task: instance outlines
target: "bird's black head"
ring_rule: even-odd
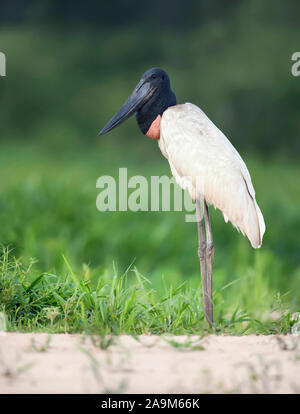
[[[148,83],[157,91],[158,91],[165,88],[170,88],[170,80],[168,75],[163,69],[159,68],[151,68],[144,73],[141,78],[140,83]]]
[[[157,68],[151,68],[144,73],[140,81],[130,96],[121,108],[100,132],[102,134],[108,132],[119,125],[135,113],[138,125],[143,133],[146,134],[154,120],[160,115],[170,106],[176,105],[176,97],[170,86],[170,80],[168,74],[163,69]]]

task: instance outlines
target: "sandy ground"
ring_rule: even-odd
[[[189,347],[176,347],[169,344],[170,337],[140,336],[136,339],[123,335],[114,339],[114,343],[104,350],[99,345],[99,338],[93,342],[89,336],[63,334],[49,335],[41,333],[37,334],[5,333],[0,338],[0,393],[105,393],[109,392],[120,393],[272,393],[300,393],[300,336],[246,336],[240,337],[211,335],[201,340],[196,337],[172,337],[176,344],[190,340],[194,343]]]

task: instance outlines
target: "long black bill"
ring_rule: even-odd
[[[125,103],[120,109],[98,134],[103,135],[118,126],[141,108],[150,98],[156,90],[147,80],[145,84],[143,80],[141,80]]]

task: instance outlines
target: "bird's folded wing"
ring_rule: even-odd
[[[187,188],[194,199],[200,196],[204,197],[206,201],[222,211],[225,218],[229,219],[235,227],[248,237],[253,247],[260,247],[265,229],[264,219],[255,199],[255,193],[249,172],[244,162],[234,147],[221,131],[214,125],[201,109],[190,103],[169,107],[163,114],[161,124],[161,137],[159,143],[161,150],[168,160],[173,174],[178,184],[183,188]]]

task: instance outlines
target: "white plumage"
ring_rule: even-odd
[[[161,134],[158,142],[162,153],[168,159],[172,173],[178,184],[183,188],[187,188],[192,198],[203,197],[208,203],[221,210],[227,223],[229,219],[234,226],[247,236],[254,248],[261,247],[265,226],[263,217],[255,198],[255,193],[247,167],[237,151],[226,137],[212,122],[198,106],[189,103],[169,107],[163,114],[161,124]]]

